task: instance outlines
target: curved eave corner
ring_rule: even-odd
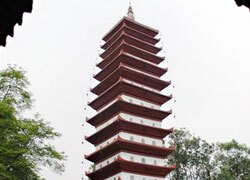
[[[9,36],[13,37],[14,35],[14,28],[16,24],[22,25],[23,17],[23,13],[25,12],[30,13],[32,12],[33,0],[29,0],[23,1],[15,0],[9,1],[11,0],[1,0],[0,17],[1,21],[0,22],[0,46],[6,46],[6,42],[7,36]]]

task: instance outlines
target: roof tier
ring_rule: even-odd
[[[172,113],[172,111],[164,111],[150,108],[134,104],[126,102],[121,99],[117,99],[113,104],[108,107],[91,118],[87,120],[88,123],[94,126],[98,126],[109,120],[109,118],[113,117],[122,112],[125,113],[132,114],[140,116],[151,119],[157,121],[161,121],[166,117]]]
[[[160,51],[161,51],[162,48],[157,47],[144,41],[131,36],[125,33],[122,33],[117,39],[113,41],[111,45],[99,56],[104,59],[108,57],[118,46],[125,42],[130,45],[132,45],[136,47],[144,50],[151,53],[156,54]]]
[[[128,121],[119,116],[115,121],[106,127],[101,130],[90,136],[85,138],[86,140],[96,146],[97,145],[105,141],[120,132],[126,132],[130,133],[144,136],[153,138],[162,139],[172,132],[173,132],[173,129],[165,129],[149,126]]]
[[[115,161],[110,164],[105,166],[102,168],[95,171],[91,173],[86,173],[86,174],[89,178],[93,180],[97,180],[107,178],[116,174],[120,172],[125,172],[139,174],[147,176],[153,176],[161,178],[163,178],[173,170],[175,169],[175,166],[168,167],[158,166],[146,164],[139,163],[125,160],[120,157],[118,157]]]
[[[119,81],[119,79],[123,78],[140,84],[154,89],[160,91],[162,90],[171,84],[171,82],[161,80],[161,79],[141,73],[131,69],[132,68],[127,67],[122,64],[120,64],[120,66],[111,74],[102,81],[95,87],[92,90],[91,88],[91,92],[97,95],[101,95],[102,94],[114,84]]]
[[[138,59],[130,55],[125,53],[126,52],[122,52],[112,61],[103,69],[97,74],[93,77],[96,79],[100,81],[104,79],[105,78],[117,68],[121,63],[127,66],[140,70],[149,74],[160,77],[166,73],[167,72],[167,68],[162,68],[152,64],[146,62],[140,59]]]
[[[134,85],[131,84],[123,81],[123,79],[119,79],[116,83],[101,95],[96,98],[96,99],[89,103],[87,104],[93,108],[93,109],[98,110],[107,104],[112,101],[120,95],[124,94],[125,95],[129,95],[133,97],[148,101],[149,102],[154,103],[158,105],[162,105],[163,104],[172,98],[172,95],[168,96],[163,95],[159,93]]]
[[[160,39],[157,39],[150,36],[134,29],[132,29],[124,24],[123,24],[121,28],[106,42],[100,47],[103,49],[107,49],[122,33],[125,33],[135,38],[140,39],[144,39],[142,40],[150,44],[154,45],[160,41]]]
[[[149,156],[157,158],[164,158],[166,157],[173,152],[174,152],[175,148],[173,147],[166,148],[166,147],[155,146],[147,144],[140,143],[123,139],[122,138],[118,136],[113,142],[92,153],[89,155],[85,155],[86,159],[92,162],[97,163],[111,157],[111,156],[115,155],[120,152],[125,152],[137,154],[142,154],[146,156]]]
[[[105,41],[107,41],[124,25],[125,25],[130,28],[140,32],[146,34],[151,37],[155,37],[159,32],[159,31],[148,26],[146,26],[140,23],[130,19],[126,17],[123,17],[119,22],[114,25],[108,33],[106,33],[102,39]]]
[[[120,55],[121,52],[123,51],[128,54],[135,56],[136,58],[140,58],[141,59],[152,63],[157,64],[161,63],[165,58],[166,57],[161,57],[157,56],[154,54],[137,47],[129,44],[125,42],[121,43],[116,49],[114,49],[110,55],[97,64],[97,68],[98,67],[102,69],[104,68],[111,62]]]

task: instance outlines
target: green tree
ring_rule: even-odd
[[[246,144],[241,144],[234,140],[232,140],[232,141],[224,143],[218,143],[217,146],[217,152],[215,156],[216,163],[220,165],[220,173],[216,176],[218,176],[218,179],[225,176],[228,177],[229,175],[233,178],[231,179],[244,180],[250,180],[250,148],[245,145]]]
[[[54,131],[52,127],[37,115],[32,118],[26,118],[22,117],[25,110],[30,110],[32,106],[31,94],[28,90],[29,83],[25,75],[25,73],[22,69],[15,66],[9,66],[7,69],[0,71],[0,180],[38,180],[42,178],[39,172],[42,166],[50,167],[54,172],[60,173],[64,171],[64,166],[62,162],[66,158],[63,152],[59,152],[47,141],[60,136],[60,134]]]
[[[221,143],[209,143],[199,137],[197,137],[189,132],[187,129],[183,128],[181,129],[177,129],[174,133],[169,136],[169,145],[176,147],[176,151],[167,159],[167,164],[176,164],[176,170],[169,175],[169,179],[174,180],[250,180],[250,148],[245,145],[246,144],[241,144],[233,140],[229,142]]]
[[[176,151],[168,159],[168,164],[176,164],[176,169],[170,176],[170,180],[185,180],[208,179],[210,178],[212,169],[213,169],[211,156],[213,152],[213,146],[209,144],[205,141],[200,138],[193,135],[187,130],[183,128],[184,129],[174,130],[176,131],[169,136],[169,144],[176,147]]]

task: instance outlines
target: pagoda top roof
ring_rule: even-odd
[[[124,23],[129,27],[136,30],[144,33],[152,37],[155,37],[159,32],[159,31],[155,29],[148,26],[142,24],[136,21],[124,16],[121,20],[120,20],[104,35],[102,39],[105,41],[107,41],[117,32]]]
[[[177,167],[174,165],[169,167],[152,165],[140,163],[136,162],[128,161],[118,156],[118,158],[110,164],[103,167],[91,173],[86,173],[86,174],[89,178],[94,180],[107,178],[112,176],[120,172],[125,171],[131,173],[146,175],[150,176],[154,176],[163,178],[173,170]]]
[[[168,156],[170,154],[175,151],[175,147],[162,147],[153,145],[145,144],[133,141],[126,140],[118,136],[118,138],[114,139],[114,141],[110,143],[90,154],[85,156],[86,159],[92,162],[97,163],[101,161],[122,151],[122,152],[126,152],[138,154],[144,154],[145,156],[149,156],[159,158],[164,158]]]
[[[88,137],[85,138],[87,141],[95,145],[95,146],[115,135],[120,132],[129,132],[129,133],[141,135],[146,136],[153,138],[163,139],[165,137],[172,132],[173,132],[173,128],[169,129],[164,129],[156,127],[144,125],[145,124],[140,124],[128,121],[119,116],[118,116],[116,120],[112,123],[111,124],[92,135]]]

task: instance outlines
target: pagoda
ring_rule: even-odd
[[[85,174],[92,180],[164,180],[167,174],[174,170],[176,166],[167,167],[164,160],[170,154],[175,150],[174,147],[165,147],[162,139],[174,130],[161,128],[162,120],[171,114],[171,110],[167,111],[161,110],[161,105],[170,100],[172,96],[167,96],[159,93],[172,82],[162,80],[161,76],[167,72],[167,68],[162,68],[157,65],[166,59],[156,55],[162,50],[155,45],[161,40],[155,37],[159,32],[156,30],[135,21],[133,10],[130,5],[128,12],[128,16],[121,19],[103,38],[104,44],[100,47],[105,50],[100,56],[103,60],[96,65],[102,70],[93,77],[100,83],[90,91],[98,97],[87,105],[98,111],[96,115],[85,120],[97,129],[95,134],[84,138],[89,142],[95,146],[96,150],[84,158],[94,163],[93,171]]]

